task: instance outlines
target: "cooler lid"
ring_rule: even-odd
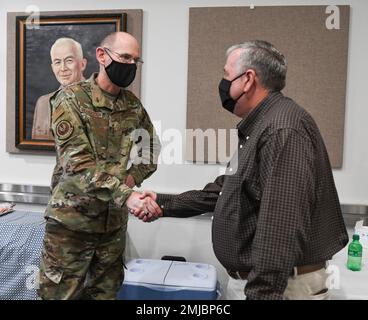
[[[164,260],[142,259],[135,259],[130,261],[126,265],[128,270],[125,270],[124,283],[143,283],[150,284],[163,285],[165,277],[171,265],[172,261]]]
[[[168,286],[188,287],[193,288],[211,290],[215,290],[217,281],[217,275],[215,267],[211,265],[207,264],[186,262],[182,262],[174,261],[171,266],[166,276],[164,284]]]

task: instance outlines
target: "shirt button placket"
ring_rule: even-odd
[[[242,143],[241,145],[240,143],[239,148],[242,149],[244,145]],[[245,142],[248,140],[249,140],[249,138],[251,137],[247,136],[245,138],[246,141]]]

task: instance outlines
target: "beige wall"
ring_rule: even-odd
[[[188,58],[189,7],[222,6],[243,6],[247,4],[242,0],[204,0],[200,2],[193,0],[184,1],[178,0],[153,1],[149,0],[128,0],[121,3],[111,0],[100,2],[77,1],[71,0],[59,1],[21,0],[17,1],[1,0],[0,8],[0,73],[0,182],[42,185],[48,185],[54,164],[54,158],[49,156],[13,155],[5,152],[6,120],[6,91],[7,87],[6,76],[7,37],[6,16],[7,11],[18,12],[26,11],[27,5],[37,5],[42,11],[65,10],[92,10],[119,9],[123,4],[126,9],[143,9],[143,58],[145,62],[142,71],[142,100],[152,119],[161,122],[162,132],[171,127],[184,133],[186,125]],[[367,106],[368,96],[368,87],[366,55],[368,48],[366,29],[368,31],[368,2],[360,0],[343,0],[338,3],[351,6],[347,88],[343,160],[343,167],[338,170],[333,170],[339,195],[343,203],[360,203],[367,204],[368,176],[368,150],[366,146],[368,138],[368,110]],[[169,192],[177,192],[192,188],[200,188],[220,173],[223,167],[216,165],[207,165],[180,164],[176,165],[160,165],[158,171],[142,187]],[[256,7],[260,5],[312,5],[331,4],[331,1],[271,0],[252,1]]]

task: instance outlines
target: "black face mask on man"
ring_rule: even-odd
[[[230,90],[232,82],[233,82],[242,76],[247,72],[245,70],[245,72],[236,77],[232,80],[222,79],[219,84],[219,93],[221,100],[223,108],[224,108],[230,112],[233,113],[237,102],[245,93],[244,91],[240,96],[235,99],[233,99],[230,95]]]
[[[135,63],[123,63],[115,61],[106,50],[105,51],[111,59],[112,61],[106,68],[105,66],[105,70],[111,82],[120,87],[124,88],[130,85],[133,81],[135,79],[137,67]]]

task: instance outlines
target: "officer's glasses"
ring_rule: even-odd
[[[143,60],[139,57],[135,58],[131,55],[126,53],[120,54],[116,52],[115,52],[110,49],[106,47],[104,47],[105,51],[107,50],[108,51],[115,55],[117,58],[118,56],[118,60],[123,63],[130,63],[134,62],[136,64],[143,63]]]

